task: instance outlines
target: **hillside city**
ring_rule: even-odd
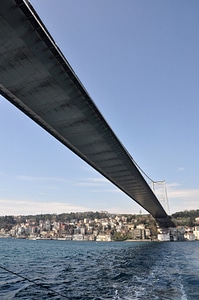
[[[0,238],[4,237],[33,239],[49,239],[81,241],[122,241],[126,240],[131,241],[158,241],[168,241],[199,240],[199,216],[199,210],[174,214],[172,217],[176,224],[176,228],[163,229],[158,227],[153,217],[147,214],[143,215],[121,215],[111,214],[107,212],[64,213],[59,215],[55,214],[51,214],[31,216],[10,216],[0,217]]]

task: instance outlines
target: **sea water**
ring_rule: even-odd
[[[36,240],[0,239],[0,300],[15,299],[34,300],[41,299],[52,299],[56,300],[61,299],[86,299],[100,300],[111,299],[124,300],[137,299],[164,300],[168,299],[175,300],[186,300],[199,299],[199,242],[91,242],[44,240]]]

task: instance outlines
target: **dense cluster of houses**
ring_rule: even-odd
[[[107,241],[111,241],[114,236],[119,237],[120,239],[128,237],[128,239],[138,240],[151,239],[151,233],[150,229],[146,228],[144,224],[140,224],[136,226],[133,222],[127,222],[127,217],[123,216],[110,216],[105,218],[99,219],[93,219],[85,218],[81,220],[76,219],[72,219],[66,222],[61,222],[46,220],[40,220],[38,225],[34,219],[25,220],[27,222],[20,223],[12,227],[12,229],[8,231],[2,228],[0,231],[0,236],[7,236],[19,238],[42,239],[55,239],[76,240]]]
[[[69,240],[84,241],[82,240],[92,241],[96,241],[129,240],[151,240],[168,241],[199,240],[199,226],[190,227],[180,226],[173,228],[157,228],[157,235],[152,234],[151,230],[141,223],[136,224],[136,220],[128,222],[127,217],[119,215],[111,216],[99,219],[92,219],[88,218],[80,219],[74,219],[64,222],[53,220],[41,220],[38,222],[33,218],[28,219],[24,222],[18,223],[9,230],[2,228],[0,230],[0,237],[26,238],[31,239],[48,239]],[[196,218],[196,223],[199,222],[199,218]]]
[[[160,241],[185,241],[183,240],[192,241],[199,240],[199,225],[198,226],[191,227],[185,226],[178,226],[175,228],[169,228],[167,229],[159,228],[158,231],[157,239]],[[195,219],[196,224],[199,223],[199,217]]]

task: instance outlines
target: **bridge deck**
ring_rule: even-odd
[[[142,176],[128,153],[109,126],[97,108],[84,87],[61,52],[31,5],[26,0],[0,0],[0,88],[1,94],[56,138],[104,176],[156,218],[167,219],[167,215],[160,203]]]

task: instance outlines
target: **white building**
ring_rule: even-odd
[[[73,236],[73,240],[80,241],[84,240],[84,235],[80,234],[74,234]]]
[[[158,240],[161,241],[170,241],[170,233],[159,233],[157,237]]]
[[[184,236],[185,239],[190,241],[194,241],[196,238],[194,233],[190,231],[189,231],[185,233]]]
[[[195,239],[198,240],[199,240],[199,226],[195,226],[194,229],[193,234],[195,235]]]
[[[111,236],[109,235],[104,235],[106,234],[103,235],[101,234],[96,237],[96,241],[111,241]]]
[[[160,241],[170,241],[170,233],[169,229],[165,229],[159,228],[159,232],[157,236],[157,239]]]

